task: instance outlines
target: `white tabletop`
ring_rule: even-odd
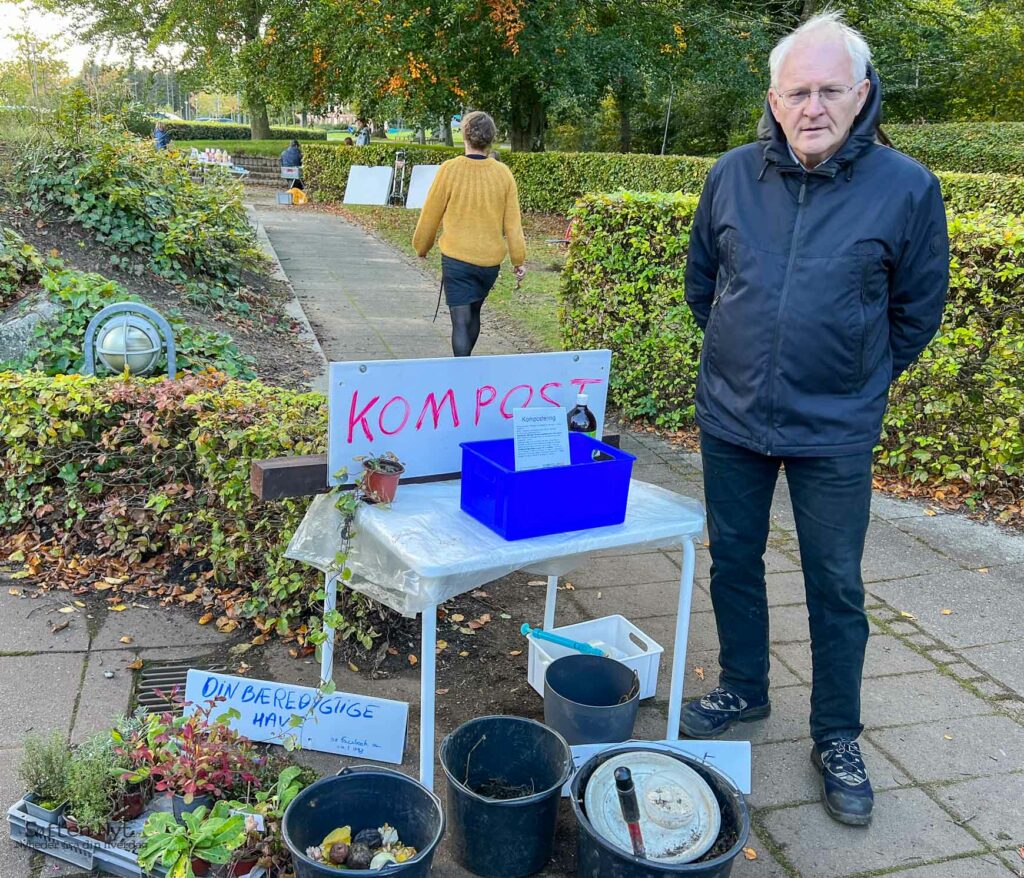
[[[625,521],[618,525],[511,541],[506,540],[460,510],[460,481],[400,486],[395,502],[390,507],[360,506],[355,522],[355,535],[348,562],[354,576],[346,585],[412,617],[424,609],[518,570],[558,576],[580,566],[591,552],[642,545],[668,545],[699,538],[704,530],[704,511],[700,502],[650,484],[631,480]],[[315,498],[286,555],[328,570],[338,549],[339,517],[329,494]]]

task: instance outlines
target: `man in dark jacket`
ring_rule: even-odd
[[[280,154],[279,163],[282,168],[297,168],[301,173],[302,159],[302,155],[298,141],[293,139],[285,150]],[[301,174],[296,174],[290,181],[293,187],[301,190],[304,188],[301,179]]]
[[[861,732],[860,689],[868,631],[860,567],[869,515],[873,447],[877,444],[890,385],[924,349],[940,324],[948,281],[948,240],[938,180],[916,161],[875,141],[882,96],[865,41],[834,13],[814,17],[779,43],[770,59],[772,77],[762,141],[727,152],[710,171],[692,227],[686,275],[686,299],[705,334],[696,395],[712,561],[711,590],[719,634],[721,670],[718,689],[684,707],[681,730],[693,738],[719,735],[734,724],[768,716],[768,611],[764,559],[773,494],[780,466],[785,467],[800,548],[810,626],[813,673],[811,700],[812,761],[821,776],[823,803],[834,819],[853,824],[869,823],[874,797],[856,739]]]

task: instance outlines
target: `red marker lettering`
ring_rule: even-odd
[[[530,385],[522,384],[511,388],[506,394],[501,403],[499,408],[502,416],[506,419],[512,419],[513,415],[506,410],[509,399],[515,391],[524,389],[528,391],[528,395],[521,407],[527,407],[532,399],[534,391]]]
[[[415,428],[420,431],[429,408],[431,412],[434,428],[438,429],[440,413],[446,402],[450,403],[453,427],[458,428],[460,423],[453,389],[448,389],[438,404],[435,394],[431,391],[427,396],[423,407],[416,423]]]
[[[366,420],[366,416],[369,411],[379,400],[379,395],[373,397],[369,404],[357,414],[356,412],[358,404],[357,399],[358,395],[358,391],[354,391],[352,395],[348,429],[348,443],[352,444],[354,430],[357,423],[361,426],[366,437],[369,441],[373,442],[373,437]]]
[[[560,403],[546,395],[546,391],[550,388],[558,388],[562,386],[560,382],[548,382],[541,387],[539,393],[540,397],[546,402],[554,406],[560,406]]]
[[[569,382],[577,387],[577,393],[584,393],[587,385],[594,384],[603,384],[605,379],[583,378],[574,378]]]
[[[479,424],[481,410],[486,406],[492,404],[497,397],[497,392],[496,388],[490,385],[483,385],[477,389],[476,396],[476,405],[474,419],[474,427]],[[489,391],[490,397],[484,401],[483,397],[485,391]]]
[[[381,409],[378,419],[378,426],[383,434],[391,436],[396,434],[402,430],[408,422],[411,412],[411,407],[407,400],[399,396],[395,396],[386,403]],[[389,430],[384,427],[384,418],[388,409],[396,402],[404,406],[404,414],[400,423],[394,430]]]

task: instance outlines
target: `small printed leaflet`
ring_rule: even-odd
[[[549,467],[568,466],[570,462],[568,431],[565,409],[561,407],[527,408],[513,408],[513,433],[515,469],[519,471]]]

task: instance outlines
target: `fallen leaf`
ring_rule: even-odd
[[[474,619],[467,623],[467,627],[473,630],[478,630],[483,627],[485,623],[481,622],[480,620]]]
[[[910,613],[905,611],[901,611],[900,614],[901,617],[910,620],[916,620],[916,616]]]
[[[241,655],[248,651],[252,648],[252,643],[247,642],[236,645],[230,648],[229,653],[236,656]]]
[[[106,582],[98,582],[93,584],[96,591],[104,591],[112,588],[114,586],[110,583]]]
[[[566,582],[564,586],[564,589],[570,591],[575,590],[575,587],[572,583]]]
[[[693,669],[695,674],[702,682],[705,678],[705,672],[703,667],[698,666]]]
[[[514,657],[522,654],[523,650],[514,650],[509,652],[509,655]]]
[[[529,586],[537,586],[546,585],[546,580],[531,580],[527,582]]]
[[[239,622],[226,616],[222,616],[217,619],[216,626],[221,633],[230,633],[239,627]]]
[[[388,654],[393,656],[398,654],[398,650],[396,648],[392,647],[388,647],[387,652]]]
[[[744,847],[742,850],[745,858],[749,861],[757,860],[757,852],[753,848],[749,847]]]
[[[465,635],[474,635],[475,631],[470,627],[459,627],[459,632]]]
[[[247,673],[251,668],[247,663],[241,662],[239,666],[236,669],[236,674],[243,675]]]
[[[136,670],[140,670],[143,666],[143,660],[141,659],[137,659],[126,666],[127,669]]]
[[[198,624],[205,625],[214,619],[213,613],[208,612],[202,615],[198,621]]]
[[[470,653],[467,651],[460,651],[459,656],[462,657],[468,657]]]
[[[436,689],[435,692],[436,695],[447,695],[450,690],[447,688],[442,688],[440,689]]]
[[[929,508],[924,509],[926,515],[931,516],[936,516],[937,512],[933,509]]]
[[[980,567],[982,568],[978,568],[977,572],[982,573],[984,574],[989,572],[989,568],[987,567]]]
[[[348,661],[347,665],[350,671],[354,673],[358,673],[360,668],[351,661]]]
[[[119,642],[126,644],[129,644],[133,642],[133,637],[126,635],[119,638]]]
[[[448,644],[445,640],[438,640],[436,644],[436,651],[438,652],[442,651],[447,648]]]
[[[127,579],[127,577],[104,577],[103,582],[111,586],[123,584]]]
[[[474,590],[471,594],[472,597],[477,598],[485,598],[490,597],[488,593],[482,590]]]
[[[114,605],[110,607],[111,610],[117,612],[125,611],[127,608],[126,604],[120,603]]]
[[[953,740],[953,738],[952,736],[947,734],[943,736],[944,740]]]
[[[85,608],[86,606],[87,605],[83,602],[78,600],[74,600],[74,605],[80,608]]]
[[[504,620],[508,620],[512,618],[511,614],[505,613],[501,613],[500,618]]]
[[[460,614],[454,614],[450,617],[453,622],[458,623],[464,621],[464,615]]]
[[[410,665],[415,666],[418,662],[417,656],[413,654],[408,654],[408,661]]]
[[[952,615],[953,612],[952,609],[947,608],[943,608],[941,611],[941,615],[947,616]]]
[[[9,594],[15,596],[20,596],[23,592],[19,589],[13,587],[9,589]]]
[[[493,619],[489,613],[485,613],[480,616],[478,620],[483,624],[489,623]]]
[[[75,608],[70,606],[66,606],[59,609],[58,612],[65,614],[71,613],[75,613]]]
[[[55,634],[69,627],[71,621],[67,620],[57,623],[51,623],[51,632]]]
[[[289,648],[289,653],[292,658],[298,658],[299,653],[297,649],[293,648],[291,648],[290,650]]]

